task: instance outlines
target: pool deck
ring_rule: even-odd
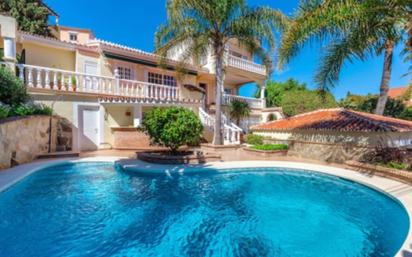
[[[131,159],[133,156],[131,152],[114,156],[94,156],[94,154],[84,154],[79,158],[72,158],[53,160],[42,160],[14,167],[0,172],[0,192],[5,190],[25,177],[40,169],[60,163],[69,162],[98,162],[102,161],[115,163],[130,172],[157,173],[163,173],[167,175],[188,173],[199,170],[199,168],[206,168],[215,170],[218,172],[225,169],[236,168],[257,168],[274,167],[309,170],[340,177],[357,182],[387,193],[400,201],[404,206],[407,211],[410,218],[410,229],[406,240],[396,257],[412,257],[412,186],[399,181],[386,178],[374,175],[362,173],[336,166],[313,163],[307,163],[291,161],[230,161],[211,163],[200,165],[163,165],[146,163],[135,159]]]

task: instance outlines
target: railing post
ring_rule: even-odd
[[[16,65],[18,66],[19,72],[19,76],[20,80],[24,81],[24,66],[20,64]]]
[[[117,67],[116,67],[114,71],[115,79],[115,87],[114,94],[119,94],[120,90],[120,80],[119,71]]]
[[[42,87],[41,82],[41,69],[39,68],[35,71],[37,72],[36,83],[36,87]]]
[[[50,79],[49,72],[47,69],[45,72],[45,88],[49,89],[51,88],[50,85]]]
[[[33,87],[34,86],[33,83],[33,70],[30,66],[28,69],[28,85],[29,87]]]

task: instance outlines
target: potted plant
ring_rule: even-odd
[[[59,73],[57,76],[57,86],[58,90],[61,90],[62,88],[62,75]]]
[[[71,77],[71,83],[73,91],[76,91],[77,89],[77,80],[75,76],[73,74]]]

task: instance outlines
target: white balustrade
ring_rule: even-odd
[[[260,109],[263,108],[263,104],[261,99],[249,97],[244,97],[236,95],[224,94],[223,93],[222,104],[225,105],[230,105],[233,100],[243,101],[248,103],[250,108],[256,109]]]
[[[252,72],[257,73],[261,75],[267,75],[266,67],[264,65],[258,64],[248,60],[231,55],[228,55],[228,65],[233,67],[236,68]]]
[[[147,101],[180,101],[180,89],[177,87],[148,83],[140,81],[117,79],[114,77],[101,76],[64,70],[23,64],[17,64],[19,78],[24,81],[28,88],[46,89],[56,91],[79,92],[89,94],[96,94],[102,96],[117,96],[135,98],[141,98]]]
[[[243,133],[242,129],[237,126],[228,119],[223,113],[222,116],[222,130],[224,138],[225,144],[239,144],[240,142],[240,137],[241,133]],[[199,108],[199,116],[202,123],[205,127],[211,131],[214,131],[215,121],[215,117],[213,117],[206,112],[206,111],[201,108]]]
[[[179,87],[167,86],[158,84],[154,84],[140,81],[127,80],[121,79],[119,82],[119,95],[128,97],[145,98],[149,100],[174,101],[179,101]]]

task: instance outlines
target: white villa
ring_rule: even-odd
[[[177,61],[171,58],[166,61],[166,67],[159,67],[160,58],[158,55],[108,41],[97,39],[91,30],[60,26],[52,27],[56,38],[49,38],[18,31],[15,19],[4,15],[0,15],[0,46],[4,51],[3,63],[16,70],[16,74],[23,80],[34,100],[54,107],[55,114],[67,119],[72,124],[73,134],[72,150],[79,151],[114,148],[119,149],[134,149],[147,146],[148,142],[146,137],[139,129],[143,115],[151,108],[158,106],[184,106],[198,113],[205,126],[205,138],[209,140],[213,130],[214,118],[215,87],[213,63],[213,57],[209,56],[198,63],[187,64],[185,75],[181,76],[176,71]],[[277,108],[266,109],[264,97],[266,79],[268,74],[265,67],[253,61],[253,56],[249,53],[237,41],[232,41],[228,46],[223,104],[227,105],[235,99],[248,102],[252,110],[251,117],[242,121],[240,128],[231,122],[227,115],[223,115],[225,144],[239,144],[241,133],[247,131],[249,127],[267,121],[267,117],[272,114],[281,117],[281,111]],[[239,96],[239,87],[249,83],[257,83],[261,88],[262,95],[260,99]]]

